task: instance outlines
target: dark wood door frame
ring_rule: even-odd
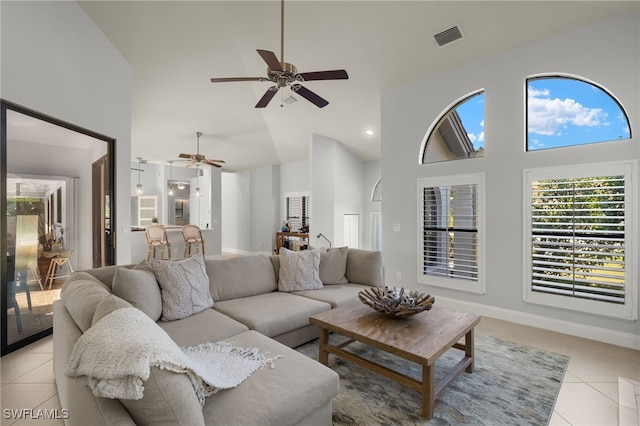
[[[8,345],[7,336],[7,302],[8,288],[7,269],[8,265],[7,248],[7,219],[6,215],[7,205],[7,111],[11,110],[103,141],[107,144],[107,151],[103,184],[104,194],[103,201],[108,199],[110,216],[109,221],[109,236],[105,239],[105,221],[101,221],[101,231],[99,236],[94,234],[93,238],[103,240],[106,257],[106,264],[116,264],[115,250],[116,246],[115,232],[116,228],[116,188],[115,184],[116,166],[116,140],[112,138],[55,118],[4,99],[0,99],[0,280],[1,288],[0,318],[2,323],[0,346],[0,355],[4,355],[53,333],[51,328],[26,337],[17,342]]]

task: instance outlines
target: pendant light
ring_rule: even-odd
[[[195,195],[196,197],[200,197],[199,179],[199,164],[196,164],[196,186]]]
[[[170,168],[170,176],[168,186],[168,196],[174,196],[174,191],[172,183],[171,185],[172,177],[172,165],[173,161],[168,161]]]
[[[177,185],[177,189],[182,190],[185,188],[185,184],[184,183],[180,181]]]
[[[141,163],[142,159],[141,157],[137,157],[139,163],[138,172],[138,183],[136,187],[136,194],[138,195],[142,195],[143,193],[143,187],[141,183],[140,183]]]

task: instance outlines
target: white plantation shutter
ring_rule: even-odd
[[[427,285],[481,294],[485,292],[483,244],[484,221],[483,217],[484,207],[483,195],[484,189],[484,173],[475,174],[422,178],[418,179],[418,282]]]
[[[308,213],[309,209],[309,196],[305,195],[292,194],[285,197],[285,219],[289,224],[292,230],[296,232],[304,225],[309,224],[309,217]]]
[[[478,281],[478,247],[477,184],[460,185],[429,187],[423,188],[423,257],[422,261],[424,274],[452,278]]]
[[[531,183],[530,247],[531,265],[531,291],[619,304],[625,304],[626,224],[625,175],[611,175],[607,176],[538,180]]]

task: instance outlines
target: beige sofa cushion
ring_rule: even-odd
[[[292,251],[282,247],[279,252],[280,256],[280,267],[278,285],[278,290],[284,292],[288,292],[304,290],[313,290],[322,288],[323,285],[319,275],[320,255],[320,251],[314,250]]]
[[[272,337],[309,325],[309,316],[332,309],[330,304],[282,292],[272,292],[260,295],[218,302],[214,305],[214,309],[226,315],[267,336]]]
[[[92,320],[92,326],[102,319],[103,317],[116,310],[125,308],[132,307],[132,305],[126,301],[120,298],[115,295],[111,294],[103,298],[96,308]]]
[[[155,259],[151,264],[153,268],[158,282],[161,288],[162,304],[162,313],[161,320],[170,321],[185,318],[211,307],[214,303],[210,293],[210,284],[202,255],[199,254],[183,260],[175,261]]]
[[[118,268],[113,278],[112,287],[114,294],[130,303],[135,307],[139,309],[149,316],[153,321],[157,321],[162,315],[162,302],[161,291],[154,273],[150,265],[146,262],[136,266],[132,269],[124,268]]]
[[[210,287],[211,294],[215,302],[257,295],[274,291],[278,288],[272,264],[268,257],[263,255],[245,256],[227,259],[209,259],[205,260],[205,265],[209,276],[211,280]]]
[[[212,397],[207,398],[203,410],[204,417],[207,424],[231,426],[236,425],[289,425],[298,424],[317,409],[327,404],[339,391],[339,377],[334,371],[300,353],[254,331],[249,331],[233,337],[233,341],[240,347],[256,347],[262,352],[274,357],[280,355],[284,356],[274,361],[275,368],[265,368],[256,372],[236,388],[222,391]],[[296,297],[286,294],[280,294],[286,296]],[[247,409],[249,403],[251,408]]]
[[[320,279],[324,285],[339,284],[346,284],[348,281],[345,275],[346,273],[347,261],[348,247],[342,247],[338,248],[330,248],[326,251],[320,251],[321,256],[319,268]]]
[[[99,281],[91,275],[85,272],[75,272],[66,281],[61,290],[60,296],[71,316],[83,333],[91,327],[96,308],[103,298],[112,294],[108,286]]]
[[[382,256],[380,251],[373,251],[348,248],[347,259],[346,277],[350,283],[354,283],[377,287],[383,286],[382,269]]]
[[[177,425],[205,425],[203,413],[190,380],[186,374],[176,373],[155,367],[151,367],[149,379],[143,382],[144,390],[142,400],[120,400],[138,426],[148,425],[153,426],[164,425],[168,426]]]
[[[368,286],[357,284],[337,284],[335,285],[329,285],[319,290],[309,290],[296,292],[292,294],[310,298],[316,300],[328,303],[334,308],[354,303],[359,303],[358,294],[360,290],[371,288]]]
[[[101,282],[105,284],[110,288],[112,284],[115,273],[118,269],[123,267],[130,268],[136,265],[112,265],[110,266],[102,267],[100,268],[88,269],[82,272],[88,273]]]
[[[168,322],[160,321],[157,324],[175,341],[178,346],[188,347],[195,346],[204,342],[214,342],[225,339],[248,330],[247,326],[223,314],[212,309],[204,309],[206,310],[183,319]]]

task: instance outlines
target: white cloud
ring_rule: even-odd
[[[586,107],[572,99],[567,98],[563,100],[558,98],[551,99],[549,90],[541,90],[529,89],[528,94],[528,132],[544,135],[557,135],[562,134],[563,130],[569,125],[593,127],[596,126],[608,125],[606,112],[599,108],[592,108]]]

